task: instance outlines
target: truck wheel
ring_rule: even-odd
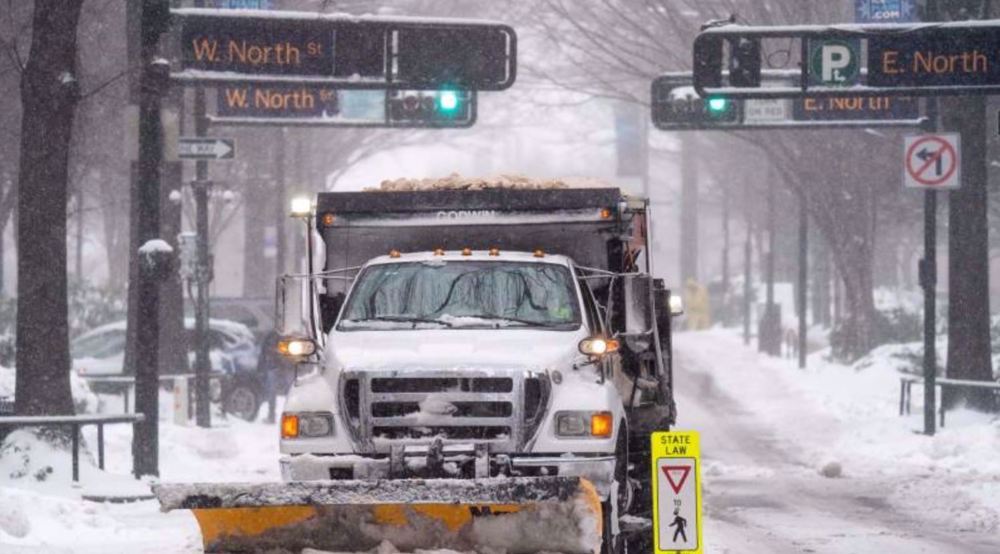
[[[261,403],[259,396],[255,390],[245,384],[236,384],[225,397],[223,405],[225,412],[251,422],[255,420]]]
[[[615,479],[618,483],[618,493],[616,498],[610,498],[602,503],[603,525],[603,533],[601,554],[624,554],[628,552],[626,538],[624,532],[612,536],[611,530],[616,522],[611,518],[616,517],[620,520],[630,509],[633,497],[628,478],[628,436],[626,424],[622,422],[620,426],[619,436],[616,447],[616,456]]]

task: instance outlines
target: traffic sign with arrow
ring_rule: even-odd
[[[933,135],[913,135],[905,138],[905,161],[904,182],[907,187],[934,190],[959,188],[961,184],[960,156],[960,134],[935,134]]]
[[[223,138],[181,137],[178,141],[178,148],[177,150],[178,158],[184,160],[232,160],[235,156],[235,140],[231,138]]]

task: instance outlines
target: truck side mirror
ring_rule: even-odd
[[[320,310],[314,289],[310,284],[310,278],[298,276],[284,276],[279,278],[277,282],[275,324],[275,329],[279,336],[305,338],[316,340],[319,334],[313,324],[314,317]]]
[[[649,334],[653,329],[653,278],[647,275],[630,275],[624,277],[625,336],[637,336]]]

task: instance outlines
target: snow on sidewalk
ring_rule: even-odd
[[[933,437],[922,435],[922,389],[914,387],[913,416],[898,416],[899,375],[890,359],[878,360],[863,370],[826,361],[827,351],[811,355],[807,370],[799,370],[794,361],[761,355],[752,347],[745,347],[739,335],[725,329],[679,334],[675,340],[679,360],[689,362],[697,371],[709,373],[722,392],[738,401],[773,432],[778,443],[815,471],[832,464],[840,464],[844,478],[873,479],[894,483],[894,492],[888,502],[897,510],[925,520],[944,521],[956,532],[990,532],[1000,529],[1000,420],[993,416],[962,410],[948,412],[947,425]],[[685,405],[679,404],[679,428],[684,428]]]

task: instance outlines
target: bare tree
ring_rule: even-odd
[[[67,313],[67,274],[66,229],[67,189],[70,143],[79,90],[76,72],[77,32],[82,0],[36,0],[34,7],[31,48],[21,79],[22,120],[19,174],[18,217],[18,278],[16,411],[20,414],[72,414],[73,406],[69,378],[69,345]]]

